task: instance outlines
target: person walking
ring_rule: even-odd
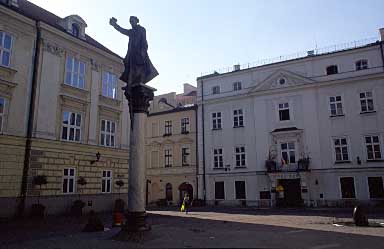
[[[182,204],[181,209],[182,213],[184,210],[186,214],[188,214],[188,210],[190,202],[189,195],[186,193],[184,196],[184,197]]]

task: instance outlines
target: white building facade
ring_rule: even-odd
[[[314,55],[310,53],[305,57],[242,70],[237,67],[231,72],[222,74],[216,73],[198,78],[198,117],[199,167],[198,176],[200,188],[199,198],[205,198],[208,204],[222,205],[277,206],[341,206],[352,205],[358,202],[367,202],[375,205],[384,201],[384,67],[383,40],[356,48],[324,54]]]

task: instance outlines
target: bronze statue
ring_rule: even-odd
[[[110,20],[110,24],[118,31],[123,34],[128,36],[129,38],[128,50],[125,58],[123,62],[124,62],[125,69],[123,73],[119,79],[127,83],[127,85],[124,90],[126,95],[130,93],[130,89],[135,85],[142,83],[144,84],[150,81],[159,74],[158,72],[151,62],[147,52],[148,48],[148,44],[146,38],[146,32],[145,28],[139,25],[139,19],[134,16],[130,16],[130,24],[132,25],[132,29],[125,29],[121,27],[117,23],[117,19],[112,17]]]

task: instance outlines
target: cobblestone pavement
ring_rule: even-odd
[[[350,210],[264,210],[225,208],[219,209],[205,208],[194,209],[189,214],[181,213],[176,210],[149,210],[148,222],[152,225],[152,230],[145,235],[143,240],[139,243],[115,241],[111,238],[119,232],[120,228],[110,228],[112,214],[102,214],[101,216],[107,227],[106,231],[95,233],[82,233],[81,231],[86,221],[86,218],[50,217],[42,221],[31,220],[0,223],[0,248],[103,248],[179,248],[202,247],[220,247],[233,248],[237,247],[264,248],[307,248],[316,249],[339,248],[384,248],[384,228],[359,228],[351,226],[334,226],[333,222],[340,223],[352,220]],[[384,222],[384,215],[380,214],[370,215],[370,221]]]

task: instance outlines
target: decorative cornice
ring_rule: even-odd
[[[45,40],[43,40],[43,50],[48,52],[52,54],[60,57],[64,56],[64,49],[55,44],[53,44]]]

